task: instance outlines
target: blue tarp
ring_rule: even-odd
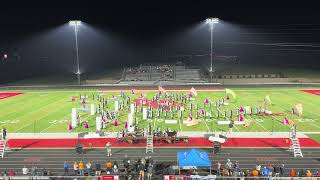
[[[178,151],[178,155],[177,153],[178,159],[178,166],[196,166],[205,167],[209,167],[211,166],[211,162],[209,158],[207,153],[205,152],[194,149],[192,149],[188,151]]]

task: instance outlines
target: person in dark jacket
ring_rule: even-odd
[[[97,162],[96,161],[95,168],[95,174],[96,176],[100,176],[101,174],[101,164]]]

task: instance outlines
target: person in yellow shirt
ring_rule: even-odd
[[[85,164],[81,161],[80,160],[79,167],[79,174],[80,176],[84,176],[84,174]]]
[[[253,177],[257,177],[259,175],[259,171],[255,169],[254,168],[251,172],[251,176]]]
[[[111,171],[113,163],[112,165],[112,162],[109,160],[108,160],[105,165],[106,165],[106,169],[107,171]]]

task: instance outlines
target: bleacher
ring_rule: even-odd
[[[201,81],[200,71],[200,67],[189,67],[184,65],[178,64],[149,64],[147,65],[141,65],[138,67],[127,67],[125,72],[125,76],[124,80],[127,81],[160,81],[158,80],[165,81],[194,81],[198,82]]]
[[[184,66],[175,66],[175,79],[178,80],[195,81],[201,81],[200,70],[200,68],[194,67],[189,68]]]
[[[132,67],[126,68],[125,73],[125,80],[130,81],[146,81],[150,79],[150,67],[148,66],[142,66],[138,67]]]

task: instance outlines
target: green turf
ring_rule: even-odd
[[[320,143],[320,134],[307,134],[307,136],[308,136],[316,141]]]
[[[90,128],[86,130],[83,125],[70,131],[67,130],[67,126],[71,119],[71,109],[81,107],[80,101],[71,102],[71,97],[85,94],[89,96],[90,103],[98,104],[97,100],[92,100],[92,94],[96,96],[102,93],[92,90],[29,90],[27,91],[22,91],[24,94],[0,100],[0,126],[7,128],[9,132],[76,132],[95,131],[95,116],[90,116],[88,112],[81,112],[81,116],[83,120],[89,120]],[[314,95],[299,91],[301,89],[291,88],[251,88],[249,89],[233,89],[237,95],[237,100],[231,99],[229,105],[224,107],[219,107],[221,121],[222,119],[222,112],[226,111],[228,115],[231,108],[234,113],[233,119],[236,120],[235,113],[236,108],[243,106],[263,106],[263,99],[268,94],[273,103],[267,108],[275,113],[284,113],[285,115],[281,116],[265,117],[252,115],[245,118],[253,120],[251,125],[246,128],[240,125],[234,127],[234,131],[266,132],[277,131],[290,131],[289,127],[280,122],[286,116],[295,122],[299,131],[310,132],[320,131],[320,96]],[[228,130],[228,125],[217,125],[216,118],[217,109],[212,102],[211,112],[207,104],[206,110],[213,113],[213,121],[209,118],[199,118],[200,122],[197,125],[190,127],[185,126],[180,120],[178,124],[172,125],[168,125],[164,123],[164,117],[157,119],[142,120],[142,112],[135,113],[138,120],[138,127],[146,127],[150,122],[153,127],[159,127],[163,129],[167,127],[180,131],[224,131]],[[226,98],[226,91],[198,91],[198,95],[194,100],[201,108],[206,97],[208,97],[210,101],[214,102],[219,98]],[[127,119],[129,110],[127,106],[124,110],[120,111],[119,120],[119,126],[116,127],[112,124],[107,125],[106,131],[118,131],[122,129]],[[102,95],[108,99],[107,109],[114,110],[114,100],[112,100],[112,95],[120,97],[120,92],[109,92]],[[291,115],[290,111],[292,106],[298,103],[303,103],[303,115],[300,119],[297,115]],[[186,120],[190,112],[188,104],[186,110],[183,114],[183,120]],[[139,91],[134,95],[129,92],[124,93],[130,96],[132,100],[137,98]],[[150,99],[157,92],[155,91],[145,92]],[[186,91],[184,92],[173,92],[179,94],[185,94],[190,92]],[[192,111],[193,116],[195,119],[195,111]],[[171,119],[169,113],[166,119]],[[176,114],[173,119],[178,119]]]

